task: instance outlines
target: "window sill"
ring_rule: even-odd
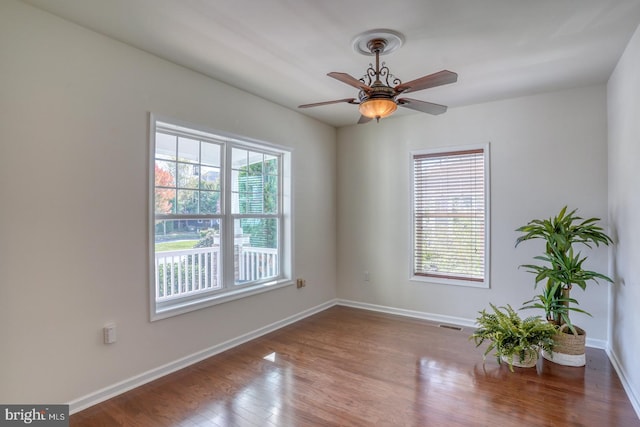
[[[487,289],[490,287],[487,280],[483,281],[471,281],[458,279],[454,279],[434,276],[423,276],[413,275],[410,277],[410,281],[419,282],[424,282],[438,284],[459,286],[468,287]]]
[[[259,294],[273,290],[293,285],[294,281],[291,279],[282,279],[278,280],[254,285],[221,294],[213,294],[208,297],[202,297],[195,300],[186,301],[180,300],[172,304],[167,304],[161,308],[157,308],[152,300],[152,306],[151,321],[159,320],[183,314],[203,308],[220,304]]]

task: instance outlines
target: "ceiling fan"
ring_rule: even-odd
[[[447,107],[443,105],[422,101],[410,98],[398,98],[399,95],[457,82],[458,75],[454,72],[444,70],[404,83],[399,79],[391,74],[384,62],[380,64],[380,55],[384,54],[388,43],[387,39],[375,36],[366,42],[366,47],[375,58],[375,68],[371,63],[362,78],[357,79],[348,74],[339,72],[331,72],[326,75],[359,89],[358,98],[349,98],[301,105],[297,108],[306,108],[339,103],[346,103],[358,105],[361,116],[357,124],[367,123],[375,118],[378,123],[380,118],[389,116],[400,106],[429,114],[436,115],[446,112]]]

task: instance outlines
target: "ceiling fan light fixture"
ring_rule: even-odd
[[[386,117],[392,114],[397,108],[396,102],[392,99],[368,99],[359,104],[359,111],[363,116],[378,120],[382,118]]]
[[[375,65],[371,62],[360,80],[344,72],[331,72],[326,75],[341,82],[358,89],[358,100],[351,98],[300,105],[299,108],[305,108],[345,102],[352,104],[358,104],[361,117],[357,124],[368,123],[372,118],[379,122],[379,119],[387,117],[394,113],[398,106],[434,115],[441,114],[447,110],[446,106],[409,98],[398,98],[399,95],[457,82],[457,74],[448,70],[444,70],[415,79],[404,83],[398,78],[392,74],[384,62],[380,63],[380,56],[391,52],[403,44],[404,38],[401,34],[391,30],[378,29],[363,33],[356,37],[353,43],[354,50],[365,55],[375,56]]]

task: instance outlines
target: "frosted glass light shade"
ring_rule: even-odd
[[[397,104],[391,99],[370,99],[363,102],[359,105],[359,110],[362,115],[366,117],[373,118],[377,119],[386,117],[392,114],[397,108]]]

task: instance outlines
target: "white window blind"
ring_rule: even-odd
[[[413,275],[473,282],[485,282],[486,262],[487,198],[485,148],[476,148],[457,151],[413,153],[413,236],[414,248]]]

